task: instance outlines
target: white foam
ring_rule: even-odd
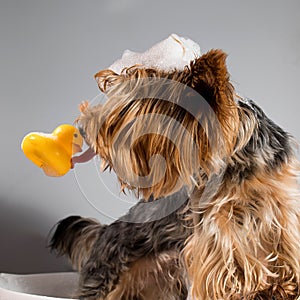
[[[190,39],[180,37],[175,34],[173,34],[164,40],[156,44],[149,49],[142,53],[134,52],[129,50],[125,50],[121,58],[114,62],[109,68],[118,74],[120,74],[125,67],[129,67],[135,65],[140,65],[141,67],[154,68],[165,71],[173,71],[174,69],[181,70],[193,60],[201,55],[200,46],[196,43]]]

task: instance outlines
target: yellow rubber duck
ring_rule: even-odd
[[[56,177],[65,175],[69,171],[72,166],[72,155],[82,151],[83,138],[76,127],[68,124],[63,124],[59,126],[50,134],[35,132],[30,133],[24,137],[22,142],[21,147],[26,157],[43,170],[47,176],[52,176]]]

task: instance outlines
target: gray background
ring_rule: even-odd
[[[59,219],[71,214],[96,217],[103,222],[110,222],[128,208],[133,202],[130,197],[120,196],[114,174],[99,175],[95,161],[82,165],[60,178],[47,177],[24,156],[20,149],[20,144],[24,135],[31,131],[51,132],[60,123],[72,123],[78,113],[77,105],[84,99],[93,99],[99,92],[93,74],[111,64],[127,48],[140,52],[173,33],[189,37],[199,43],[203,52],[212,48],[222,48],[229,54],[228,66],[237,90],[256,101],[274,120],[300,140],[299,120],[300,26],[300,0],[231,1],[148,1],[144,0],[100,1],[53,0],[49,1],[19,0],[0,0],[0,84],[1,116],[0,120],[1,140],[0,168],[1,172],[0,189],[0,272],[12,272],[21,273],[57,271],[69,269],[67,262],[50,254],[45,246],[48,232]]]

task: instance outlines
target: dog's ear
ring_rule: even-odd
[[[211,106],[215,111],[221,106],[232,104],[233,98],[233,93],[234,89],[229,80],[230,78],[227,68],[226,63],[227,54],[221,50],[216,49],[216,50],[213,49],[208,52],[192,62],[191,61],[190,68],[190,87],[200,94]]]
[[[205,54],[191,62],[190,67],[186,70],[189,72],[188,77],[188,85],[198,94],[200,94],[213,110],[223,131],[223,138],[225,142],[225,148],[231,153],[235,143],[239,125],[239,117],[237,107],[235,100],[235,91],[233,86],[230,82],[230,76],[227,69],[226,62],[227,54],[222,51],[223,50],[211,50]],[[203,105],[203,103],[198,101],[199,97],[196,100],[194,97],[194,105]]]

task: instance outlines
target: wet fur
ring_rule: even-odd
[[[191,232],[191,223],[186,219],[188,199],[184,199],[183,204],[169,215],[160,220],[143,223],[131,223],[121,218],[109,225],[101,225],[95,220],[78,216],[71,216],[58,223],[50,244],[51,248],[56,250],[58,255],[68,255],[75,269],[80,270],[80,283],[78,293],[79,299],[105,299],[110,300],[125,299],[182,300],[186,299],[188,291],[186,274],[180,254],[184,246],[184,242]],[[125,217],[147,220],[149,213],[140,208],[141,201],[129,211]],[[171,198],[168,203],[161,201],[156,210],[164,210],[166,206],[173,205]]]
[[[244,100],[237,96],[231,83],[225,62],[226,56],[222,50],[211,50],[194,61],[182,71],[166,73],[159,70],[141,68],[136,66],[126,69],[119,75],[109,70],[100,71],[96,76],[100,89],[108,95],[108,101],[102,106],[91,107],[86,104],[81,107],[82,112],[78,121],[87,141],[101,157],[105,167],[110,167],[117,173],[122,187],[134,190],[146,199],[166,197],[185,186],[191,189],[187,218],[193,223],[193,231],[176,237],[177,228],[183,228],[180,222],[167,220],[159,223],[159,231],[146,223],[139,225],[138,231],[146,230],[150,238],[135,247],[130,247],[126,238],[122,242],[116,241],[119,247],[126,245],[126,255],[122,256],[111,247],[104,252],[101,247],[112,239],[108,236],[116,230],[123,233],[124,228],[106,227],[111,229],[91,249],[100,255],[91,255],[83,268],[81,286],[82,299],[93,299],[96,292],[104,298],[114,291],[116,284],[122,282],[122,276],[137,264],[142,257],[148,259],[149,253],[170,253],[173,249],[164,244],[156,248],[160,240],[167,234],[174,234],[174,240],[181,240],[182,251],[188,276],[191,283],[191,296],[198,300],[221,299],[300,299],[300,256],[299,252],[300,230],[300,213],[299,190],[297,179],[299,165],[294,152],[294,142],[291,136],[271,121],[253,101]],[[201,105],[194,93],[186,92],[180,88],[166,92],[173,93],[176,100],[172,103],[155,98],[139,99],[138,92],[145,87],[142,82],[154,78],[166,78],[188,86],[208,102],[219,120],[221,137],[217,148],[209,140],[204,130],[215,126],[207,116],[202,116],[202,125],[179,104],[186,101]],[[196,145],[198,152],[194,154],[186,134],[178,133],[178,144],[174,145],[162,134],[149,134],[141,137],[143,131],[136,118],[150,112],[169,116],[181,123]],[[166,160],[166,171],[162,179],[152,170],[148,160],[155,154],[161,154]],[[133,175],[146,176],[153,171],[154,185],[145,187],[134,186]],[[205,188],[212,178],[221,174],[222,182],[213,193],[205,194]],[[127,135],[118,143],[118,149],[114,148],[114,139],[121,128],[126,128]],[[177,127],[171,122],[164,133],[174,133]],[[146,126],[158,126],[157,120],[151,118]],[[120,261],[125,262],[126,268],[118,268]],[[122,167],[129,171],[125,179]],[[117,275],[108,276],[111,272]],[[151,258],[158,259],[158,255]]]

